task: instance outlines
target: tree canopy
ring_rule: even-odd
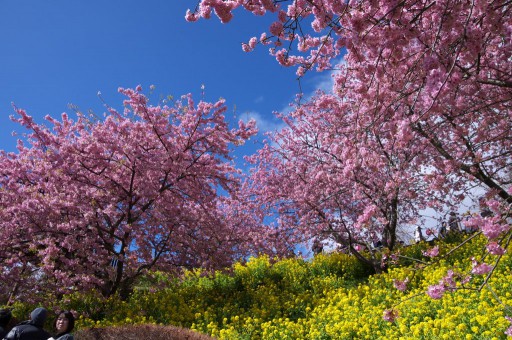
[[[378,271],[386,268],[371,247],[377,241],[390,251],[395,248],[399,227],[423,223],[418,213],[427,207],[441,213],[457,207],[476,185],[486,189],[479,202],[489,210],[466,222],[488,238],[487,252],[501,257],[512,240],[511,220],[512,194],[512,3],[506,0],[440,1],[308,0],[200,0],[196,8],[186,13],[186,20],[209,19],[214,12],[223,23],[228,23],[240,8],[256,15],[274,15],[275,21],[258,37],[251,37],[241,48],[247,52],[264,45],[282,66],[296,67],[299,79],[312,70],[333,71],[332,88],[306,99],[302,94],[289,112],[280,115],[287,127],[270,135],[262,148],[248,159],[254,166],[244,181],[230,159],[230,145],[239,145],[256,133],[253,121],[230,130],[224,119],[224,102],[194,104],[190,96],[185,96],[172,107],[151,106],[140,90],[120,90],[128,97],[122,114],[110,108],[105,119],[92,120],[81,115],[74,121],[64,114],[60,120],[48,117],[52,130],[35,122],[21,109],[16,120],[30,131],[27,146],[20,140],[17,153],[0,153],[0,234],[6,245],[0,249],[0,288],[11,293],[42,282],[39,278],[47,276],[46,284],[60,288],[97,286],[106,295],[128,292],[134,279],[149,268],[171,269],[182,267],[221,268],[235,259],[260,251],[286,256],[299,243],[330,235],[356,257]],[[494,267],[477,259],[474,265],[473,275],[491,275]],[[447,288],[445,283],[438,284],[437,291]]]
[[[404,1],[266,0],[243,1],[202,0],[194,11],[187,11],[186,20],[209,19],[214,12],[224,24],[229,22],[237,9],[243,9],[257,15],[275,15],[275,20],[259,38],[253,37],[241,47],[249,52],[260,45],[269,45],[271,53],[282,66],[296,66],[299,78],[311,70],[334,70],[332,90],[307,98],[301,98],[291,113],[282,115],[289,126],[269,138],[269,142],[252,160],[256,166],[251,179],[255,202],[269,211],[277,212],[281,221],[279,226],[303,239],[323,233],[332,233],[357,256],[359,252],[355,246],[380,238],[389,249],[393,248],[397,227],[401,224],[421,224],[417,211],[429,207],[439,212],[456,208],[474,186],[484,187],[486,192],[479,203],[492,207],[493,215],[485,217],[476,216],[467,222],[487,235],[494,246],[508,247],[511,231],[509,218],[512,201],[512,111],[512,4],[507,1]]]
[[[221,268],[250,252],[254,231],[222,209],[228,202],[230,193],[239,185],[238,172],[230,158],[230,146],[242,144],[256,132],[254,122],[240,123],[238,128],[230,129],[224,119],[225,106],[222,99],[215,103],[200,102],[195,104],[190,95],[182,97],[174,107],[151,106],[140,88],[119,90],[127,96],[123,113],[110,108],[104,119],[92,119],[79,114],[75,121],[64,113],[60,120],[47,116],[52,129],[36,123],[24,110],[17,109],[17,121],[28,129],[27,145],[20,140],[17,153],[1,152],[0,157],[1,223],[0,278],[3,292],[14,294],[35,285],[35,290],[46,288],[37,286],[42,282],[58,290],[96,286],[107,296],[119,291],[126,295],[137,276],[152,268],[175,270],[181,267]]]

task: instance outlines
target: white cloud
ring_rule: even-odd
[[[342,55],[331,63],[335,66],[333,70],[321,72],[319,73],[312,70],[307,74],[307,76],[301,79],[302,84],[299,88],[304,88],[306,84],[308,88],[308,93],[302,93],[302,98],[300,102],[304,103],[310,100],[315,96],[317,91],[320,90],[326,93],[332,93],[334,82],[333,76],[339,71],[341,65],[345,63]],[[286,114],[290,113],[294,108],[289,105],[283,107],[279,112],[286,115]],[[281,127],[286,126],[283,123]]]
[[[243,114],[242,118],[245,122],[253,118],[255,120],[260,134],[267,132],[271,132],[279,130],[286,126],[283,122],[274,116],[270,117],[266,117],[258,112],[252,111],[251,112],[247,112]]]
[[[329,71],[325,71],[320,73],[316,73],[316,75],[312,77],[309,82],[313,83],[314,90],[310,93],[305,95],[305,98],[310,98],[314,95],[317,90],[321,90],[327,93],[331,93],[334,84],[333,80],[333,76],[338,72],[341,65],[345,63],[343,56],[338,58],[332,62],[334,69]],[[309,71],[312,72],[314,71]]]
[[[262,96],[260,96],[254,99],[254,103],[260,103],[264,101],[264,97]]]

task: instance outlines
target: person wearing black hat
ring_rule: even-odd
[[[47,340],[51,335],[43,329],[43,327],[47,317],[47,309],[39,307],[33,310],[30,315],[30,320],[21,323],[17,325],[5,336],[4,340]]]
[[[12,316],[11,311],[8,309],[0,309],[0,339],[3,339],[6,334],[8,333],[8,329],[7,328]]]

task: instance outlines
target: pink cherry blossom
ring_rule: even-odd
[[[437,285],[432,285],[428,287],[427,294],[428,295],[433,299],[439,299],[443,296],[446,289],[444,285],[442,284],[435,284]]]
[[[431,257],[431,258],[435,257],[439,255],[439,246],[436,246],[426,251],[422,251],[422,253],[424,256]]]
[[[510,325],[505,332],[505,335],[512,336],[512,325],[511,325]],[[512,324],[512,318],[508,316],[505,316],[506,319]]]
[[[407,285],[409,281],[409,278],[405,278],[407,279],[400,281],[402,280],[393,280],[393,284],[396,289],[403,292],[407,290]]]
[[[489,242],[486,247],[488,252],[491,254],[496,255],[504,255],[506,252],[506,250],[500,246],[497,242],[493,241],[491,242]]]
[[[337,68],[332,93],[348,103],[361,128],[372,126],[381,129],[365,130],[369,132],[393,130],[396,137],[393,147],[421,153],[414,162],[430,169],[433,181],[428,183],[431,189],[462,189],[473,180],[491,189],[499,199],[512,204],[512,198],[506,184],[508,180],[504,170],[511,147],[510,135],[512,128],[509,115],[511,82],[507,76],[512,72],[508,56],[512,54],[512,41],[504,38],[510,35],[511,12],[503,9],[509,4],[504,0],[500,0],[488,6],[443,0],[431,3],[408,0],[398,3],[382,1],[370,2],[343,2],[332,0],[323,1],[321,7],[314,1],[293,0],[278,2],[270,0],[244,1],[202,0],[194,16],[208,19],[202,7],[215,11],[224,23],[229,19],[227,12],[232,12],[240,6],[256,15],[269,15],[275,19],[268,29],[274,37],[261,39],[276,46],[287,46],[283,49],[272,49],[271,53],[282,66],[296,66],[299,77],[312,69],[323,70]],[[415,148],[410,147],[409,141],[414,141]],[[337,57],[344,55],[341,64]],[[494,226],[489,226],[493,235]]]
[[[475,275],[484,275],[490,272],[493,268],[493,267],[485,263],[479,263],[474,259],[473,259],[472,263],[473,269],[472,267],[471,273]]]
[[[397,310],[392,309],[388,309],[383,312],[383,319],[388,322],[393,322],[398,318],[399,314]]]
[[[96,287],[105,295],[129,292],[131,282],[147,270],[155,268],[172,271],[181,266],[191,267],[220,268],[252,252],[261,252],[271,245],[256,241],[266,230],[242,213],[243,209],[233,197],[240,185],[239,172],[230,159],[230,148],[242,144],[256,133],[255,122],[240,122],[238,128],[230,128],[224,118],[226,107],[223,100],[213,103],[203,102],[195,103],[190,95],[184,96],[172,107],[151,106],[138,87],[134,89],[119,89],[127,98],[124,102],[124,112],[120,113],[111,108],[103,120],[91,120],[80,114],[74,120],[64,113],[60,119],[46,117],[51,127],[36,123],[25,111],[15,108],[18,116],[13,119],[30,131],[26,143],[18,143],[18,153],[0,152],[2,199],[0,203],[0,236],[3,240],[0,257],[9,261],[0,260],[0,277],[3,282],[23,282],[17,289],[29,298],[39,293],[32,288],[41,276],[47,275],[53,279],[48,281],[46,289],[57,292],[67,287],[82,288]],[[218,195],[220,187],[226,194]]]

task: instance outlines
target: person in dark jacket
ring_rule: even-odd
[[[8,309],[0,309],[0,339],[3,339],[4,337],[8,332],[8,325],[11,319],[12,315],[10,310]]]
[[[43,327],[47,317],[47,309],[39,307],[33,310],[30,315],[30,320],[21,323],[17,325],[6,335],[4,339],[9,340],[47,340],[51,335],[43,329]]]
[[[74,326],[75,319],[73,314],[69,311],[61,311],[58,315],[54,322],[53,326],[57,333],[52,339],[57,340],[75,340],[71,332],[73,330]]]

